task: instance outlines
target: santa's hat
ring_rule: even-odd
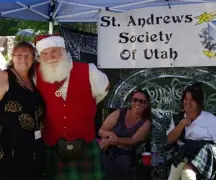
[[[43,35],[45,36],[42,36],[38,37],[36,45],[36,48],[39,54],[42,53],[40,52],[47,48],[54,47],[60,47],[65,48],[65,43],[63,38],[59,36]]]

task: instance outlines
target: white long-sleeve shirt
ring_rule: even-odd
[[[185,137],[186,139],[199,140],[203,140],[214,141],[215,144],[216,142],[216,116],[215,116],[211,113],[210,112],[202,111],[200,115],[197,118],[197,119],[192,122],[191,125],[185,128]],[[176,127],[175,126],[173,119],[171,121],[170,128],[167,133],[167,134]]]
[[[108,86],[109,82],[108,78],[107,78],[106,74],[105,74],[99,70],[97,68],[93,63],[90,63],[89,66],[89,78],[91,86],[92,91],[92,95],[96,100],[97,104],[98,103],[102,100],[103,100],[106,95],[107,95],[108,91],[105,91]],[[61,93],[63,99],[66,100],[68,86],[69,84],[69,77],[67,77],[64,83],[60,88],[59,90]],[[73,63],[71,63],[71,70],[73,67]],[[36,79],[34,79],[35,81],[36,83]]]

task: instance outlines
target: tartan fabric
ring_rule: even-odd
[[[186,145],[181,146],[178,151],[173,157],[174,160],[173,165],[176,166],[181,162],[183,162],[185,157],[188,161],[189,162],[197,169],[199,173],[198,177],[200,177],[207,180],[214,179],[215,175],[216,167],[216,146],[211,144],[204,144],[200,141],[196,141],[190,140],[189,141],[184,144]]]
[[[206,144],[199,152],[194,158],[191,162],[192,166],[193,164],[202,176],[203,177],[207,179],[214,179],[215,175],[216,167],[215,168],[216,152],[216,145]]]
[[[98,145],[96,141],[94,141],[89,143],[88,144],[82,155],[83,156],[78,159],[80,160],[68,161],[66,162],[61,160],[57,153],[56,152],[55,148],[48,148],[47,152],[48,158],[48,179],[51,180],[103,180],[103,176],[104,177],[101,165],[101,161],[100,158],[101,158],[100,151]]]

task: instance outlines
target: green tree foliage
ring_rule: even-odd
[[[42,35],[43,34],[49,33],[48,32],[49,28],[49,24],[46,22],[31,21],[17,20],[15,21],[18,23],[18,27],[20,29],[17,29],[17,27],[14,27],[14,26],[10,29],[14,32],[18,32],[16,31],[23,29],[32,29],[36,31],[34,32],[40,31]]]
[[[13,32],[12,27],[17,27],[18,25],[18,24],[15,20],[9,19],[0,19],[0,35],[3,36],[13,36],[17,33],[15,32]]]
[[[0,19],[0,36],[15,36],[18,31],[22,29],[32,29],[36,31],[34,32],[40,31],[41,34],[47,34],[49,29],[49,23],[47,22],[29,21],[25,20],[13,19],[6,18],[4,19]],[[66,27],[70,29],[74,29],[86,32],[95,33],[97,33],[97,28],[96,23],[62,23],[64,24],[60,24],[64,27]],[[54,26],[54,33],[59,31],[58,26]]]
[[[39,30],[44,33],[48,32],[48,23],[46,22],[28,21],[13,19],[5,18],[7,19],[0,19],[0,35],[3,36],[15,36],[18,31],[22,29],[33,29],[37,31]]]
[[[63,23],[62,26],[70,29],[73,29],[86,32],[91,33],[95,33],[96,35],[97,31],[97,27],[96,23]]]

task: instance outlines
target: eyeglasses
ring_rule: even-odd
[[[149,103],[145,100],[144,99],[132,98],[132,102],[136,102],[134,103],[138,102],[142,104],[146,104]]]
[[[22,59],[20,58],[30,59],[34,56],[30,55],[23,55],[17,54],[19,55],[12,55],[15,56],[17,58]]]

